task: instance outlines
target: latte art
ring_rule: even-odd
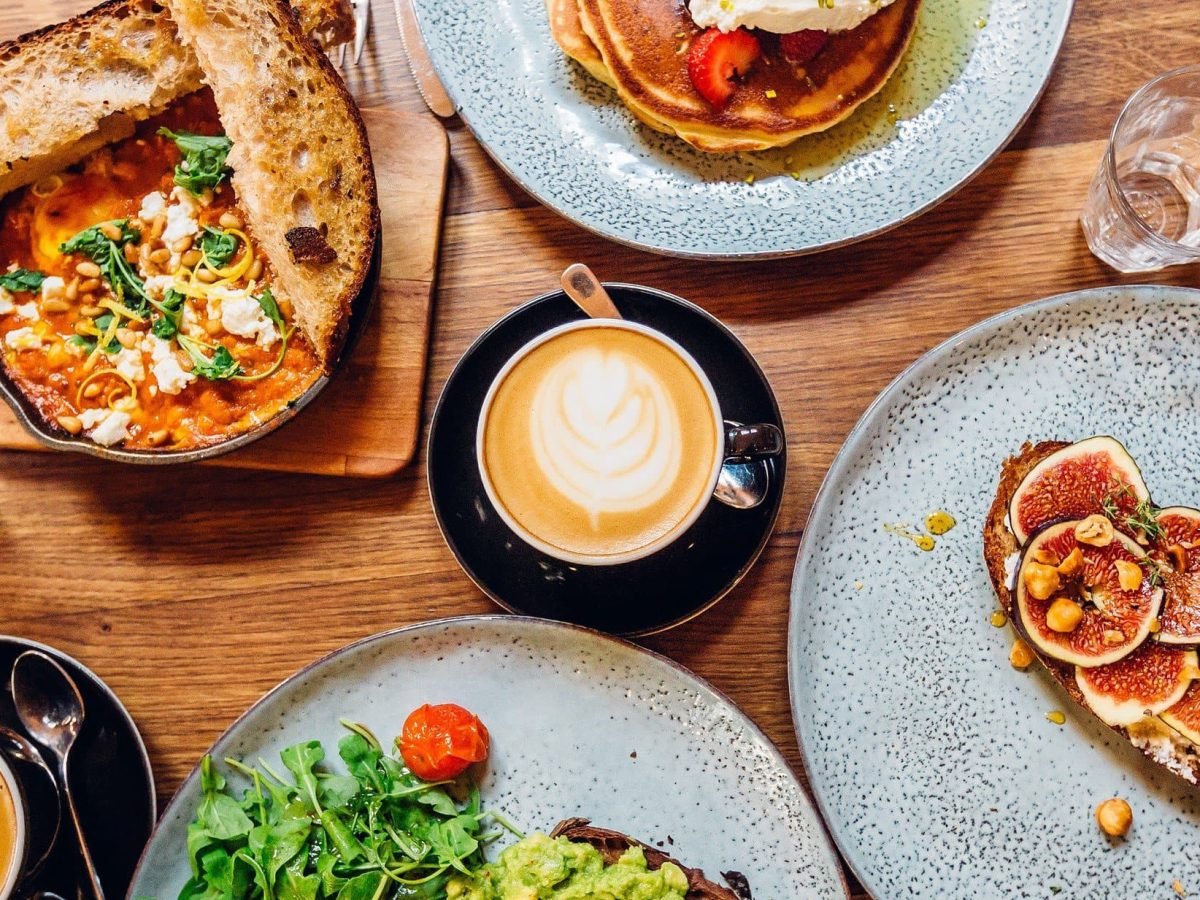
[[[477,451],[485,489],[495,509],[518,536],[549,555],[565,561],[597,565],[615,563],[656,551],[686,530],[711,498],[722,456],[724,434],[718,407],[708,382],[682,350],[657,333],[629,323],[602,322],[567,326],[523,349],[491,386],[477,433]]]
[[[530,409],[530,443],[539,468],[551,486],[587,512],[593,528],[599,528],[600,514],[644,510],[661,500],[671,486],[681,462],[683,440],[679,416],[668,391],[658,375],[626,351],[582,347],[554,364],[543,376]]]

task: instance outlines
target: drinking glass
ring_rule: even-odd
[[[1200,66],[1190,66],[1164,73],[1146,84],[1131,96],[1115,122],[1106,150],[1091,185],[1088,200],[1081,214],[1081,223],[1092,253],[1115,269],[1126,273],[1155,271],[1169,266],[1200,260]]]

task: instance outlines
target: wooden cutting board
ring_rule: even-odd
[[[396,473],[414,458],[420,429],[423,389],[449,152],[447,134],[430,115],[384,106],[363,109],[376,170],[382,218],[382,265],[379,291],[362,338],[329,385],[315,401],[280,430],[247,447],[205,464],[303,473],[384,478]],[[0,403],[0,449],[44,450]]]

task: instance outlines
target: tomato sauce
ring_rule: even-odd
[[[91,434],[86,423],[117,409],[129,416],[123,439],[99,441],[136,449],[183,450],[220,442],[270,419],[303,393],[320,374],[320,362],[301,332],[294,328],[287,298],[275,297],[285,326],[286,346],[276,328],[275,340],[260,346],[263,335],[240,336],[222,325],[220,302],[205,296],[188,296],[182,331],[203,345],[206,357],[225,347],[248,377],[277,369],[259,380],[213,380],[190,372],[195,364],[176,339],[170,340],[171,353],[190,379],[184,388],[160,387],[155,372],[154,342],[150,335],[153,312],[140,322],[122,319],[121,340],[130,367],[140,352],[142,377],[125,380],[116,371],[113,354],[90,351],[75,334],[90,334],[95,346],[95,320],[109,311],[98,304],[116,299],[108,281],[91,279],[77,270],[89,257],[59,252],[61,244],[92,225],[126,218],[141,234],[126,255],[134,272],[145,281],[153,274],[185,281],[200,295],[211,288],[194,277],[201,265],[186,266],[187,253],[171,251],[172,262],[161,261],[170,249],[153,237],[153,224],[138,220],[144,197],[157,191],[169,199],[176,190],[173,173],[182,156],[173,139],[156,134],[160,126],[211,136],[222,132],[212,95],[206,90],[182,99],[162,114],[141,124],[134,136],[96,152],[78,165],[10,195],[0,203],[0,274],[15,267],[62,278],[68,287],[65,295],[45,296],[39,291],[9,292],[11,310],[0,314],[0,347],[5,368],[52,428],[71,434]],[[250,261],[250,273],[217,281],[220,290],[260,296],[271,283],[271,270],[241,214],[228,177],[194,204],[197,225],[218,228],[223,215],[231,214],[243,224],[238,229],[251,244],[240,241],[226,272]],[[158,250],[160,265],[149,262],[146,254]]]

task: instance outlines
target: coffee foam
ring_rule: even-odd
[[[580,346],[556,362],[543,374],[529,413],[529,441],[541,473],[556,490],[587,512],[594,528],[599,529],[600,514],[643,510],[655,504],[666,494],[681,463],[683,439],[679,415],[660,376],[627,350]]]

